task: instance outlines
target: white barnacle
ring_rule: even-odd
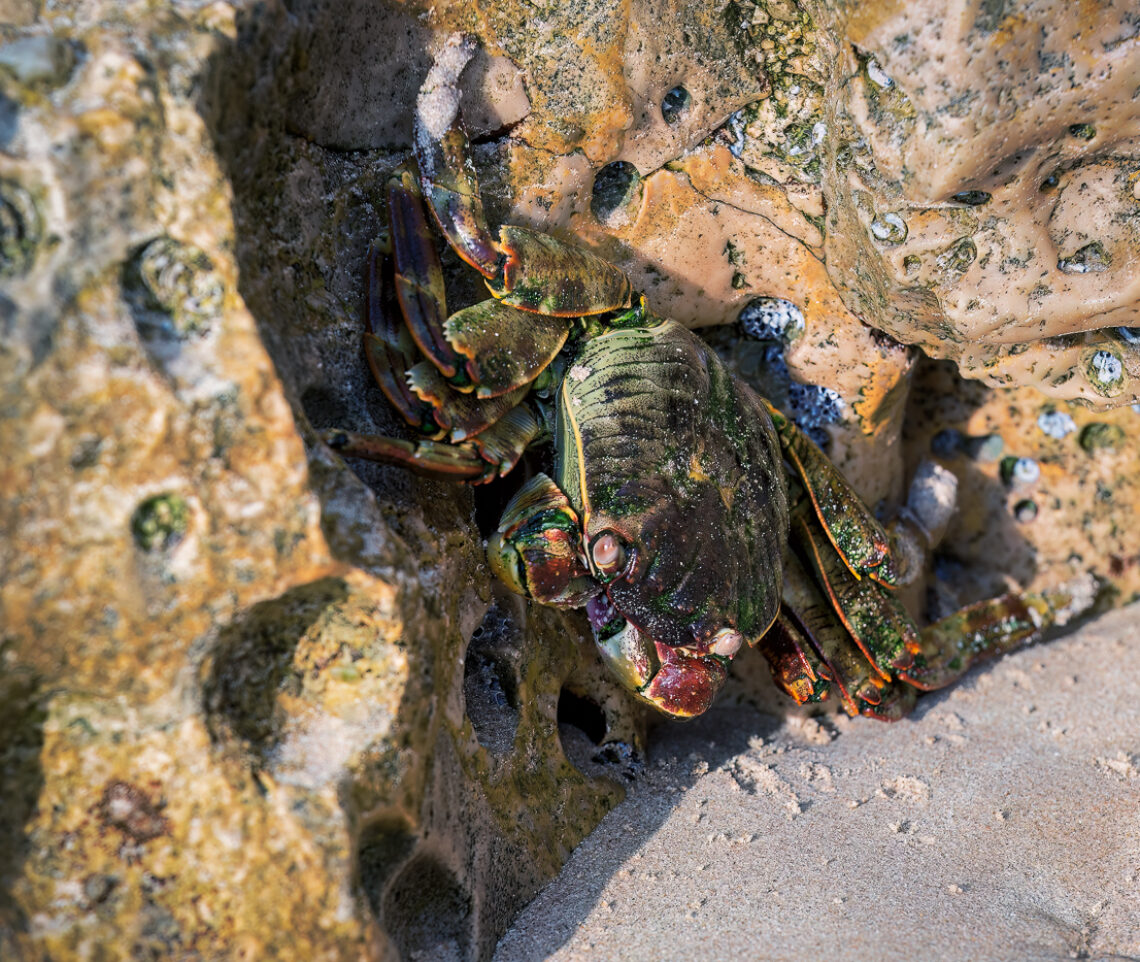
[[[591,371],[589,367],[581,364],[575,364],[569,369],[568,376],[574,381],[580,383],[590,376]]]
[[[1072,417],[1066,412],[1051,410],[1042,413],[1037,420],[1037,425],[1042,432],[1055,439],[1061,439],[1076,430],[1076,425]]]
[[[887,89],[893,86],[894,82],[892,78],[886,74],[876,59],[871,59],[867,61],[866,70],[869,79],[881,88]]]
[[[1016,484],[1027,485],[1035,483],[1040,477],[1040,467],[1037,461],[1028,457],[1020,457],[1014,462],[1011,472],[1012,479]]]
[[[1095,372],[1094,376],[1101,384],[1110,385],[1121,379],[1123,375],[1123,366],[1120,358],[1108,351],[1096,351],[1090,361],[1090,366]]]

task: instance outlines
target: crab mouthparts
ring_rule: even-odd
[[[588,618],[596,634],[608,634],[615,630],[620,630],[620,626],[611,627],[607,631],[607,626],[612,626],[619,621],[625,624],[624,619],[620,618],[616,609],[603,591],[587,601],[586,610]]]

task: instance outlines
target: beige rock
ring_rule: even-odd
[[[842,40],[830,86],[830,147],[824,186],[831,201],[827,247],[828,269],[853,310],[872,324],[932,355],[956,360],[964,373],[996,385],[1033,385],[1056,399],[1079,399],[1101,409],[1140,401],[1140,364],[1135,335],[1140,287],[1136,183],[1140,175],[1140,116],[1132,96],[1140,79],[1140,45],[1127,3],[1098,6],[1047,2],[1014,4],[861,4],[833,23]]]

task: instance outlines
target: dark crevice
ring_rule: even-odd
[[[398,815],[378,818],[360,832],[357,850],[357,870],[358,884],[374,915],[381,920],[384,895],[389,882],[402,864],[409,858],[417,843],[417,838],[404,818]]]
[[[15,939],[27,931],[28,920],[11,893],[11,887],[20,876],[22,866],[32,847],[25,830],[26,823],[33,817],[44,782],[41,755],[44,742],[43,726],[47,716],[47,693],[40,688],[38,680],[29,672],[8,669],[0,680],[0,770],[3,774],[4,796],[0,811],[0,958],[18,958]]]
[[[462,962],[470,958],[472,942],[471,899],[451,869],[428,852],[417,855],[400,870],[383,898],[383,916],[385,927],[406,962],[420,959],[435,962]]]
[[[464,673],[464,692],[467,715],[480,745],[496,757],[506,757],[512,750],[519,723],[519,701],[516,663],[522,642],[522,631],[505,608],[492,603],[481,623],[473,634],[465,656]]]
[[[557,713],[557,719],[560,726],[571,726],[584,734],[595,745],[600,745],[605,739],[608,729],[606,718],[601,708],[591,700],[564,688],[560,694]]]

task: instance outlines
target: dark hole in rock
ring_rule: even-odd
[[[521,631],[509,614],[497,604],[492,604],[479,627],[473,633],[465,658],[464,690],[466,710],[480,745],[496,756],[506,756],[513,747],[519,721],[517,682],[511,656],[517,653]]]
[[[30,270],[44,239],[43,222],[36,199],[30,190],[14,180],[0,179],[0,277],[22,276]]]
[[[954,195],[952,199],[956,202],[971,206],[980,206],[986,204],[991,200],[991,196],[988,192],[980,190],[967,190]]]
[[[790,342],[796,340],[803,334],[805,327],[805,320],[802,310],[794,303],[785,299],[772,297],[758,297],[748,302],[737,317],[743,333],[756,340]]]
[[[604,710],[590,698],[564,687],[560,694],[557,714],[560,741],[566,758],[586,776],[613,778],[620,776],[628,780],[634,779],[642,768],[643,760],[637,748],[627,742],[614,740],[607,741],[611,727]]]
[[[596,174],[592,192],[591,209],[595,217],[604,225],[611,228],[619,228],[631,222],[640,207],[643,190],[640,175],[634,165],[626,161],[617,161],[604,167]]]
[[[165,493],[147,499],[138,506],[132,516],[130,524],[134,541],[143,551],[170,550],[178,544],[188,529],[190,518],[189,506],[182,497],[174,493]]]
[[[18,128],[18,122],[19,104],[15,101],[0,93],[0,149],[6,148],[14,137]]]
[[[691,105],[692,99],[691,95],[683,85],[677,85],[665,94],[661,104],[662,116],[668,124],[673,125],[680,121]]]
[[[377,918],[381,916],[384,894],[387,884],[401,865],[408,859],[415,847],[417,840],[406,821],[402,817],[394,816],[379,819],[366,827],[361,833],[358,845],[358,879],[360,888]]]
[[[203,251],[163,235],[138,248],[124,265],[121,274],[123,293],[142,344],[153,364],[176,381],[182,374],[178,368],[178,360],[187,342],[199,340],[208,334],[215,319],[221,314],[225,293],[225,286],[213,263]]]
[[[616,741],[603,744],[591,758],[591,762],[595,767],[594,772],[611,775],[616,772],[629,781],[633,781],[643,769],[643,759],[641,753],[629,743]]]
[[[1038,506],[1032,499],[1023,499],[1014,506],[1013,511],[1015,519],[1020,523],[1027,524],[1033,521],[1037,517],[1038,511]]]
[[[605,715],[601,708],[591,700],[564,688],[560,694],[557,712],[557,719],[560,727],[567,726],[574,728],[582,733],[595,745],[600,745],[606,735],[608,727]]]
[[[439,962],[460,962],[469,958],[471,942],[471,902],[470,897],[452,871],[435,857],[428,854],[419,854],[402,868],[383,899],[383,923],[406,962],[417,959]]]
[[[485,539],[498,528],[503,512],[511,498],[521,489],[532,473],[529,469],[529,463],[533,460],[538,460],[538,455],[524,454],[524,460],[507,476],[472,488],[475,511],[475,522],[481,536]]]

